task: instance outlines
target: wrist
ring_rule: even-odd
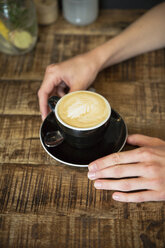
[[[99,46],[88,52],[87,56],[88,56],[90,62],[93,67],[93,69],[97,72],[95,73],[99,73],[103,68],[104,64],[106,60],[106,55],[104,54],[105,52],[103,48],[104,45],[100,45],[102,46]]]
[[[119,43],[117,39],[115,37],[107,42],[95,48],[88,53],[90,57],[90,61],[92,61],[92,63],[97,71],[98,72],[99,72],[105,68],[111,65],[118,63],[120,60],[120,52],[121,48]]]
[[[98,74],[99,70],[100,72],[101,63],[99,59],[99,55],[97,49],[98,48],[94,49],[90,51],[85,54],[86,60],[89,65],[90,71],[94,73],[94,74]]]

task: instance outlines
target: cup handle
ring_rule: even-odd
[[[55,107],[57,103],[60,99],[61,98],[57,96],[53,96],[48,99],[48,104],[50,108],[54,113],[55,111]]]

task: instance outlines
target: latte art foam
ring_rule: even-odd
[[[92,92],[84,91],[80,91],[82,92],[75,92],[67,95],[62,98],[58,107],[58,114],[61,120],[65,123],[71,126],[79,128],[87,128],[92,127],[98,125],[106,119],[109,115],[110,110],[107,104],[103,98],[97,94]]]
[[[69,106],[67,113],[67,117],[72,119],[77,118],[83,115],[87,115],[87,113],[88,113],[93,110],[94,110],[94,107],[97,106],[92,103],[91,105],[88,103],[83,103],[82,105],[82,101],[78,99],[75,103],[72,104],[74,105]]]

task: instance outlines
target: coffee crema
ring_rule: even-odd
[[[78,128],[89,128],[94,127],[100,124],[105,121],[108,117],[110,113],[110,108],[106,102],[103,97],[96,93],[87,91],[77,91],[64,96],[60,101],[57,109],[58,115],[63,122],[71,126]]]

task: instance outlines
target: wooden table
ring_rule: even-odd
[[[0,53],[0,213],[0,247],[22,247],[40,247],[61,248],[65,247],[82,248],[106,248],[113,247],[126,248],[143,247],[148,248],[165,247],[165,203],[161,202],[135,203],[124,203],[116,202],[111,198],[112,192],[95,190],[92,182],[87,179],[87,169],[70,167],[59,163],[49,157],[41,146],[39,138],[39,131],[41,120],[38,105],[37,92],[41,84],[46,66],[50,64],[64,60],[93,48],[114,36],[127,26],[145,11],[142,10],[106,10],[101,12],[97,21],[89,26],[78,28],[68,24],[61,16],[54,25],[46,27],[40,27],[38,42],[34,50],[25,56],[8,56]],[[129,133],[140,133],[165,139],[165,50],[162,49],[142,55],[107,69],[99,74],[93,85],[95,89],[109,100],[113,108],[117,110],[123,117],[128,126]]]

